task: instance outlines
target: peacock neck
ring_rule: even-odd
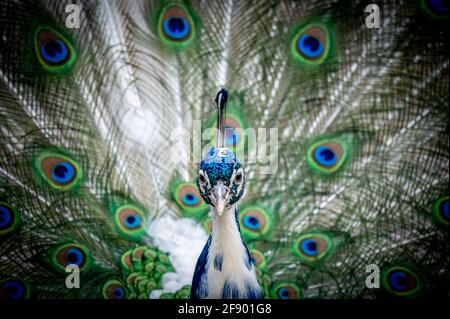
[[[220,216],[214,213],[211,237],[211,242],[208,255],[209,274],[208,275],[209,279],[208,290],[210,298],[246,298],[258,291],[259,288],[249,252],[240,234],[240,229],[237,218],[237,209],[234,204],[228,211],[226,211]]]
[[[213,244],[221,248],[222,251],[227,252],[237,252],[241,250],[241,248],[245,248],[245,244],[243,243],[237,218],[237,208],[234,204],[230,209],[225,211],[220,217],[215,211],[213,215],[212,232],[211,234],[212,238],[212,244]]]

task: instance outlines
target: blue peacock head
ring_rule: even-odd
[[[225,129],[226,105],[228,98],[228,91],[222,88],[217,95],[215,100],[218,109],[217,126],[218,133],[216,143],[217,147],[212,148],[206,155],[200,164],[199,175],[197,179],[197,183],[201,196],[207,204],[214,206],[216,213],[221,216],[223,212],[230,209],[242,196],[245,190],[245,182],[243,169],[239,160],[232,151],[224,147],[225,143]]]
[[[205,202],[215,207],[215,211],[220,216],[241,198],[245,189],[245,182],[242,165],[232,151],[226,148],[217,147],[210,150],[210,151],[200,163],[199,175],[197,179],[197,184],[201,195]]]

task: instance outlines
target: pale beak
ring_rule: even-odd
[[[219,181],[215,187],[213,188],[213,192],[214,196],[213,197],[213,201],[215,208],[216,211],[219,216],[223,216],[222,215],[225,210],[226,205],[228,200],[228,189],[223,183]]]

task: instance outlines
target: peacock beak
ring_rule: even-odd
[[[221,217],[224,212],[228,201],[229,190],[228,192],[228,187],[226,187],[220,180],[214,187],[212,191],[213,196],[212,201],[214,205],[217,214]]]

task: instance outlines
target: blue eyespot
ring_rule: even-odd
[[[57,183],[64,184],[69,182],[74,178],[75,172],[74,168],[73,167],[70,163],[66,162],[60,162],[52,167],[52,179]]]
[[[289,299],[289,292],[287,288],[280,288],[278,291],[278,295],[280,298],[281,299]]]
[[[12,207],[7,203],[3,202],[0,202],[0,236],[9,234],[17,230],[21,223],[19,222],[21,221],[19,213]]]
[[[104,284],[102,289],[103,297],[106,299],[126,299],[127,297],[127,293],[128,293],[121,281],[114,279],[110,279]]]
[[[245,226],[253,230],[257,230],[261,228],[261,225],[259,220],[255,217],[250,215],[251,216],[244,216],[243,221]]]
[[[328,147],[324,146],[318,146],[315,150],[313,155],[315,160],[321,165],[326,167],[330,167],[336,164],[337,162],[337,157],[334,151]]]
[[[313,59],[318,57],[321,56],[324,51],[324,47],[320,40],[315,37],[312,36],[307,34],[303,34],[305,35],[300,36],[297,42],[297,45],[299,50],[305,57]]]
[[[185,193],[182,199],[182,202],[186,205],[190,206],[197,205],[199,201],[199,198],[193,194],[189,193]]]
[[[60,63],[67,59],[68,55],[68,49],[65,43],[61,40],[49,40],[42,45],[40,49],[42,58],[47,62],[49,63],[56,64]]]
[[[309,256],[313,256],[317,255],[318,251],[317,243],[314,240],[310,239],[306,239],[302,241],[301,245],[301,249],[303,253]]]
[[[270,290],[270,298],[277,299],[297,299],[302,297],[300,288],[294,283],[292,282],[283,282],[273,286]]]
[[[444,219],[449,220],[449,203],[448,198],[446,201],[441,204],[441,213]]]
[[[189,22],[185,19],[180,17],[171,17],[166,19],[165,19],[163,23],[163,29],[165,34],[169,37],[175,39],[183,39],[189,34],[190,28]]]
[[[121,234],[127,236],[127,237],[138,238],[145,232],[145,228],[143,226],[145,223],[145,211],[138,206],[130,203],[117,207],[114,213],[114,220],[118,229]]]
[[[52,257],[51,262],[52,266],[57,270],[64,273],[66,272],[66,267],[70,265],[78,266],[79,270],[82,271],[86,269],[89,265],[90,256],[87,248],[81,245],[74,243],[69,243],[67,244],[63,244],[52,249],[51,254]]]
[[[382,273],[382,285],[384,289],[393,294],[399,296],[410,296],[414,295],[418,293],[422,290],[422,285],[420,277],[415,273],[411,270],[402,266],[394,266],[389,268]]]
[[[125,292],[123,288],[121,287],[117,287],[113,289],[114,300],[115,299],[123,299],[125,296]]]
[[[132,229],[139,227],[141,225],[142,221],[141,217],[137,215],[130,215],[126,217],[125,222],[125,226]]]
[[[29,286],[25,283],[18,279],[11,278],[8,278],[0,280],[0,300],[9,300],[28,299],[30,296],[30,290]]]
[[[67,263],[79,266],[83,263],[84,259],[84,255],[83,254],[79,249],[75,248],[70,248],[69,250],[68,248],[66,255]]]
[[[449,11],[448,1],[442,0],[427,0],[428,4],[430,7],[436,14],[441,15],[447,15]]]
[[[80,185],[83,174],[82,169],[76,161],[64,155],[51,151],[44,150],[35,158],[34,165],[39,175],[52,187],[62,191],[70,190]]]
[[[185,46],[192,42],[195,37],[195,23],[188,9],[184,5],[180,4],[170,3],[162,9],[158,19],[158,34],[163,42],[172,46],[180,47],[180,48]]]
[[[0,229],[2,228],[10,225],[12,220],[13,216],[11,209],[5,206],[1,205],[0,208]]]
[[[404,272],[400,271],[395,271],[390,274],[390,282],[393,289],[400,292],[406,291],[407,287],[408,289],[407,282],[408,277]]]
[[[4,283],[4,289],[9,298],[15,300],[19,299],[23,297],[26,291],[26,289],[23,285],[23,284],[19,282],[14,280],[11,280]]]

